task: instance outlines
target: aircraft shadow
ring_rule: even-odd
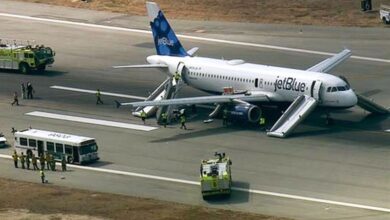
[[[177,141],[182,140],[199,137],[203,137],[212,135],[221,134],[225,134],[231,132],[235,132],[239,130],[235,129],[232,129],[220,127],[216,127],[218,128],[213,128],[201,130],[200,131],[190,132],[182,134],[177,134],[173,136],[161,139],[153,140],[152,139],[151,143],[160,143],[172,141]]]

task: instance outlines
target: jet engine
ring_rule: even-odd
[[[233,122],[242,122],[257,123],[259,120],[261,116],[261,110],[258,106],[250,104],[238,104],[236,105],[232,105],[227,107],[228,114],[228,118]]]

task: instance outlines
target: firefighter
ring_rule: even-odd
[[[14,163],[15,168],[18,168],[18,156],[16,150],[14,150],[14,152],[12,156]]]
[[[65,155],[63,155],[62,158],[61,163],[62,171],[65,172],[66,170],[66,162]]]
[[[34,170],[39,170],[38,166],[37,165],[37,157],[34,155],[36,154],[32,154],[32,160],[33,170],[36,171]]]
[[[47,152],[46,151],[45,162],[46,162],[47,170],[50,170],[50,165],[51,167],[50,160],[51,162],[50,156],[51,155]]]
[[[41,182],[44,183],[45,183],[45,176],[44,171],[42,168],[40,171]]]
[[[265,129],[266,121],[264,116],[263,115],[260,117],[259,124],[261,129],[264,130]]]
[[[26,159],[26,163],[28,171],[30,168],[30,161],[31,163],[30,158],[30,156],[27,152]]]
[[[177,84],[180,79],[180,75],[177,71],[174,76],[175,81]]]
[[[185,124],[186,122],[186,118],[184,114],[181,114],[180,119],[181,125],[180,129],[183,129],[183,127],[186,131],[187,129],[187,128]]]
[[[15,103],[18,107],[19,106],[18,97],[18,96],[17,92],[14,92],[13,98],[13,102],[11,103],[12,107]]]
[[[45,158],[42,152],[39,157],[41,169],[42,171],[45,167]]]
[[[162,123],[164,127],[165,128],[166,128],[167,122],[167,115],[165,112],[161,114],[162,119]]]
[[[26,89],[24,83],[21,83],[21,91],[22,99],[26,99]]]
[[[142,108],[141,115],[141,119],[144,125],[146,122],[146,114],[144,110]]]
[[[56,165],[54,156],[50,154],[50,166],[52,171],[56,171]]]
[[[29,81],[27,84],[27,99],[33,99],[33,96],[34,90],[31,83]]]
[[[223,126],[227,126],[228,113],[227,109],[224,109],[223,112]]]
[[[100,89],[97,89],[96,95],[97,101],[96,100],[96,105],[100,104],[104,104],[103,103],[101,99],[101,94]]]
[[[25,169],[25,155],[22,153],[24,152],[22,152],[19,158],[20,158],[21,163],[22,167],[22,169]]]

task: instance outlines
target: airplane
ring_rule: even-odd
[[[317,106],[332,109],[346,109],[357,105],[371,112],[381,114],[388,114],[389,110],[354,92],[345,78],[328,74],[328,72],[351,56],[351,51],[347,49],[305,70],[287,68],[257,64],[251,64],[239,59],[227,60],[194,56],[198,48],[186,51],[180,42],[158,5],[153,2],[146,2],[146,6],[157,54],[146,57],[148,64],[119,66],[113,68],[157,68],[169,76],[145,101],[122,103],[117,103],[118,106],[127,106],[137,107],[133,114],[139,116],[139,112],[143,110],[150,114],[156,113],[155,111],[175,105],[216,104],[216,109],[210,114],[211,118],[223,109],[227,109],[231,118],[237,121],[257,123],[262,115],[262,103],[291,103],[287,109],[266,134],[270,136],[283,138],[289,136],[297,125],[305,119]],[[211,94],[210,96],[175,98],[178,91],[184,84]],[[175,80],[175,76],[179,76],[179,81]]]

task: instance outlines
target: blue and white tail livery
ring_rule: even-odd
[[[346,49],[338,54],[319,63],[305,70],[295,69],[248,63],[242,60],[225,60],[193,56],[197,48],[186,51],[181,44],[157,4],[152,2],[147,2],[146,4],[157,52],[157,55],[152,55],[147,57],[148,64],[120,66],[115,68],[158,68],[168,75],[167,82],[174,81],[171,77],[180,75],[179,84],[183,82],[189,86],[213,94],[209,96],[178,98],[165,96],[160,99],[154,99],[150,96],[146,101],[126,103],[119,103],[123,105],[130,105],[138,109],[148,106],[162,109],[161,106],[203,104],[218,104],[216,108],[211,115],[216,115],[222,109],[229,111],[229,117],[237,121],[257,123],[261,115],[262,103],[270,103],[291,102],[290,106],[266,134],[270,136],[279,137],[287,137],[298,124],[318,106],[325,107],[331,109],[349,108],[357,105],[369,111],[382,114],[388,114],[389,110],[357,94],[351,88],[346,79],[329,74],[327,73],[352,55],[350,50]],[[160,88],[164,89],[163,83],[156,91]]]
[[[157,53],[157,55],[163,55],[170,56],[183,57],[188,56],[186,51],[181,44],[170,25],[162,12],[157,4],[153,2],[147,2],[146,5],[154,40],[155,45]]]

